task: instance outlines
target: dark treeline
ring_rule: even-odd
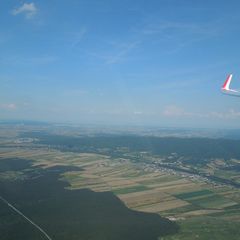
[[[52,147],[56,147],[66,151],[89,152],[98,152],[99,149],[110,149],[110,151],[114,151],[122,147],[126,147],[131,151],[147,151],[155,155],[167,156],[172,153],[176,153],[187,158],[192,162],[214,158],[222,158],[226,160],[233,158],[240,159],[240,140],[222,139],[198,138],[185,138],[163,137],[136,136],[132,135],[128,136],[110,135],[76,137],[55,135],[50,135],[46,133],[38,132],[31,133],[26,133],[22,135],[25,137],[39,138],[39,143],[48,145]]]

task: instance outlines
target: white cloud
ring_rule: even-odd
[[[34,3],[24,3],[23,5],[17,8],[13,9],[11,13],[13,14],[11,15],[15,15],[22,14],[27,18],[31,18],[37,13],[37,9]]]
[[[222,28],[219,27],[219,23],[217,22],[202,23],[186,22],[162,21],[164,22],[159,22],[157,23],[155,22],[149,25],[144,27],[140,32],[144,35],[159,35],[164,39],[168,40],[172,39],[176,39],[176,38],[184,40],[188,42],[190,39],[190,42],[195,41],[203,40],[214,37],[218,36],[221,32]]]
[[[63,96],[72,97],[81,97],[87,95],[89,92],[87,90],[83,89],[67,89],[63,92]]]
[[[171,106],[166,106],[163,112],[164,117],[165,116],[172,117],[176,117],[189,115],[184,109],[175,105],[169,105]]]
[[[140,29],[133,29],[133,32],[139,34],[139,38],[144,39],[149,41],[152,37],[154,40],[154,44],[158,43],[162,48],[162,53],[167,54],[173,54],[193,44],[209,39],[218,37],[222,35],[224,30],[223,25],[216,21],[212,21],[207,23],[189,22],[179,21],[181,22],[171,21],[155,21],[151,22]],[[168,47],[170,43],[171,47]]]
[[[55,56],[47,55],[30,57],[14,55],[10,56],[4,58],[3,56],[2,59],[0,56],[0,64],[13,65],[39,65],[50,64],[55,62],[59,59]]]
[[[109,65],[114,64],[116,64],[120,62],[126,58],[132,50],[137,48],[140,43],[140,41],[136,41],[127,43],[117,43],[109,42],[108,40],[108,47],[106,52],[102,53],[91,52],[90,55],[104,60],[105,64]]]
[[[190,112],[178,106],[174,105],[169,105],[168,107],[167,105],[162,113],[163,116],[168,117],[188,117],[206,119],[223,119],[221,120],[227,119],[233,119],[232,120],[240,118],[240,111],[238,111],[234,109],[230,109],[223,112],[214,111],[210,112],[203,113],[199,112]]]
[[[124,58],[129,52],[138,46],[139,42],[140,41],[135,41],[137,42],[132,42],[125,45],[121,50],[116,53],[106,57],[106,63],[109,64],[114,64],[118,62]]]
[[[134,111],[133,114],[136,115],[142,115],[144,113],[141,111]]]
[[[213,117],[221,119],[235,119],[240,118],[240,112],[233,109],[231,109],[225,112],[211,112],[211,113],[206,116],[208,117]]]
[[[15,110],[17,108],[16,104],[12,103],[7,103],[9,104],[0,104],[0,108],[2,109],[9,110]]]
[[[71,44],[72,49],[73,48],[78,46],[86,34],[87,32],[87,28],[85,27],[83,27],[80,29],[81,30],[73,34],[73,40]]]

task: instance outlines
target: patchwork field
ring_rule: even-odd
[[[171,219],[184,219],[196,216],[206,215],[210,215],[214,213],[222,213],[226,211],[226,208],[238,206],[240,197],[239,191],[235,189],[218,187],[202,182],[191,181],[191,179],[185,178],[178,175],[162,171],[157,171],[145,170],[141,164],[135,164],[127,159],[119,158],[112,159],[108,156],[98,154],[63,152],[43,147],[36,149],[34,147],[31,149],[22,147],[13,149],[6,148],[2,148],[0,152],[0,157],[5,158],[20,158],[34,160],[34,165],[45,168],[57,165],[70,165],[80,167],[81,171],[66,172],[60,177],[64,181],[68,181],[71,185],[70,189],[83,189],[88,188],[94,191],[99,192],[111,191],[115,194],[129,207],[136,210],[146,212],[158,213]]]
[[[8,139],[2,138],[0,150],[0,158],[7,158],[24,159],[33,161],[33,165],[45,169],[58,165],[78,167],[78,170],[70,171],[66,171],[60,175],[60,181],[66,181],[71,185],[67,185],[67,190],[90,189],[96,192],[104,192],[109,191],[113,193],[129,208],[137,211],[149,213],[156,213],[178,223],[180,227],[180,231],[177,235],[162,238],[161,240],[206,239],[231,239],[235,240],[240,233],[240,190],[236,187],[212,182],[200,177],[193,177],[171,169],[165,169],[161,167],[152,167],[143,161],[136,161],[137,152],[122,154],[108,154],[110,149],[84,152],[73,151],[65,148],[61,151],[57,148],[49,145],[39,143],[37,144],[28,139],[17,141],[11,139],[15,138],[14,131],[5,134],[10,134]],[[0,179],[25,179],[25,173],[20,171],[9,171],[2,173],[0,171]],[[218,169],[216,172],[217,176],[238,180],[237,172]],[[223,160],[217,159],[206,168],[205,172],[210,173],[214,172],[215,166],[225,167]],[[238,164],[238,160],[233,159],[229,162]],[[122,152],[130,150],[121,148]],[[151,158],[155,161],[157,156]],[[147,154],[142,151],[142,155]]]

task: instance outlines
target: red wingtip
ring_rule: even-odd
[[[231,80],[232,76],[232,74],[228,75],[228,76],[222,87],[222,89],[226,89],[227,87],[228,85],[229,87],[229,81]]]

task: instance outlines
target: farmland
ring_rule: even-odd
[[[87,135],[80,138],[66,134],[54,135],[49,135],[44,131],[33,132],[25,129],[11,134],[9,138],[2,138],[0,153],[0,159],[24,159],[31,162],[32,167],[45,170],[60,166],[71,167],[71,171],[62,171],[58,176],[59,182],[65,182],[65,189],[70,192],[90,190],[96,193],[103,193],[110,192],[123,202],[128,209],[148,214],[156,214],[175,222],[180,227],[179,232],[168,236],[164,236],[160,239],[208,239],[211,235],[211,239],[221,239],[225,236],[230,236],[234,240],[239,233],[240,217],[240,191],[237,184],[239,180],[234,167],[239,164],[237,147],[240,142],[233,140],[237,149],[225,149],[223,154],[225,158],[221,158],[222,150],[214,152],[213,145],[217,145],[217,139],[208,139],[205,146],[204,139],[194,140],[192,148],[196,148],[194,141],[198,146],[202,141],[203,145],[199,147],[205,150],[210,141],[210,151],[204,155],[204,161],[196,162],[200,152],[184,151],[180,146],[186,145],[186,139],[160,139],[160,143],[167,142],[171,145],[173,140],[177,150],[181,148],[181,152],[172,152],[172,147],[164,148],[164,154],[159,150],[155,151],[152,144],[149,145],[152,150],[146,148],[141,137],[119,139],[119,135],[115,136],[91,137]],[[0,173],[0,180],[15,181],[28,178],[27,172],[12,168],[6,169]],[[219,140],[219,145],[223,143],[229,145],[232,140]],[[133,139],[142,144],[134,146]],[[14,168],[18,166],[13,163]]]

